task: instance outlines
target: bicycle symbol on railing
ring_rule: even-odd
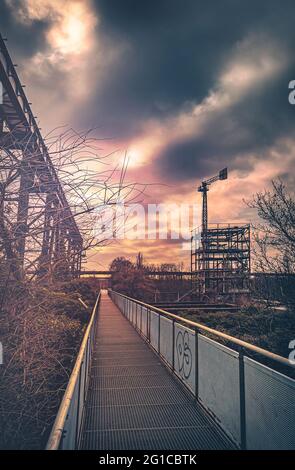
[[[187,380],[190,376],[192,368],[192,354],[191,350],[189,346],[189,335],[187,331],[183,332],[179,331],[177,335],[176,341],[176,345],[178,362],[179,372],[182,373]]]

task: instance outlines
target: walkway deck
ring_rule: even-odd
[[[214,422],[183,386],[167,369],[120,312],[105,292],[102,295],[97,330],[97,341],[93,359],[90,383],[82,441],[82,449],[119,450],[145,450],[155,449],[167,450],[229,449],[233,447]]]

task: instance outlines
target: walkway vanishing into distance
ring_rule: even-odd
[[[292,373],[295,366],[288,359],[229,335],[110,290],[109,295],[103,290],[99,294],[88,325],[70,378],[56,417],[46,449],[149,450],[257,449],[295,449],[295,408],[294,403],[295,379],[256,360],[262,358]],[[222,344],[224,340],[233,347]]]
[[[99,312],[96,329],[95,343],[91,368],[84,423],[81,438],[81,449],[127,450],[141,449],[232,449],[233,445],[216,424],[172,373],[164,365],[158,357],[142,339],[104,291],[101,296]]]

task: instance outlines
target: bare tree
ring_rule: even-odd
[[[295,203],[294,196],[288,192],[286,187],[281,180],[272,181],[272,188],[263,192],[259,192],[248,202],[248,206],[256,210],[261,222],[255,225],[253,233],[254,238],[253,251],[253,264],[259,275],[256,275],[253,287],[256,294],[259,298],[263,299],[272,307],[274,301],[278,301],[292,308],[295,300],[294,294],[295,268]]]
[[[284,273],[286,274],[295,273],[295,203],[294,196],[289,193],[281,180],[272,181],[272,189],[256,193],[252,200],[247,203],[249,207],[256,209],[261,222],[254,227],[255,255],[255,261],[258,270],[263,272]]]
[[[19,137],[10,132],[1,140],[0,149],[0,252],[2,261],[15,279],[21,279],[22,266],[26,275],[34,276],[39,273],[49,273],[60,271],[63,276],[71,271],[72,259],[73,227],[82,238],[74,247],[76,256],[80,256],[87,250],[110,242],[110,231],[105,228],[113,222],[113,211],[117,203],[123,199],[126,204],[137,199],[143,192],[146,186],[136,183],[128,183],[125,178],[128,165],[128,157],[126,153],[120,164],[115,164],[116,152],[105,155],[100,147],[101,140],[93,136],[94,130],[79,133],[70,128],[61,127],[56,129],[45,137],[46,148],[55,174],[55,180],[48,169],[48,162],[44,161],[42,155],[32,152],[32,148],[27,140],[20,142]],[[61,185],[59,191],[66,195],[62,205],[56,196],[57,184]],[[118,219],[112,232],[118,229]],[[121,214],[121,223],[124,222],[124,214]],[[106,207],[110,210],[105,218]],[[99,219],[104,220],[99,228]]]
[[[0,448],[39,448],[43,446],[57,412],[57,408],[67,383],[93,303],[91,296],[87,297],[86,281],[79,279],[68,281],[72,274],[73,253],[77,257],[86,251],[111,242],[109,227],[113,222],[115,206],[124,199],[125,204],[138,199],[144,190],[144,185],[127,182],[128,154],[104,154],[99,139],[93,137],[94,130],[80,133],[68,128],[57,128],[45,138],[47,156],[35,150],[36,146],[13,132],[7,132],[0,140],[0,337],[4,350],[4,363],[0,368]],[[117,223],[112,230],[116,231],[124,221],[124,212]],[[86,302],[88,309],[79,302],[80,295]],[[96,298],[98,286],[94,285],[92,295]]]

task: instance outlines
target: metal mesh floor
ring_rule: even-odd
[[[96,347],[93,359],[81,448],[85,449],[116,450],[148,450],[152,449],[171,450],[227,449],[234,447],[212,419],[167,369],[115,306],[107,294],[102,294],[98,323]]]

